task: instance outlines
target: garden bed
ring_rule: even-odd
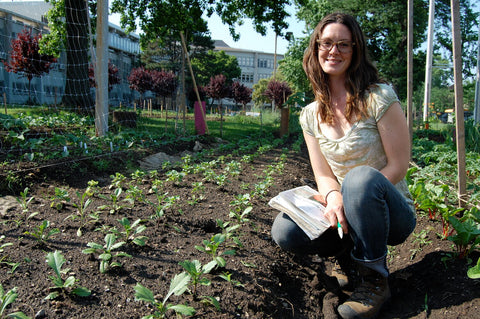
[[[33,318],[37,314],[44,318],[139,318],[153,313],[153,307],[135,299],[135,286],[139,284],[151,290],[160,302],[167,294],[172,278],[185,270],[178,262],[198,260],[203,265],[211,261],[210,255],[197,249],[223,230],[217,220],[241,225],[219,248],[219,253],[235,249],[235,255],[224,255],[225,266],[213,270],[204,277],[210,281],[210,285],[198,285],[194,295],[192,289],[179,296],[172,295],[166,303],[187,305],[196,309],[195,318],[336,318],[335,308],[347,297],[347,292],[339,291],[323,270],[332,267],[329,260],[322,261],[317,258],[299,259],[279,249],[271,240],[270,227],[277,212],[268,206],[268,200],[282,190],[303,185],[305,179],[313,180],[305,149],[299,154],[292,151],[284,152],[284,146],[291,149],[291,145],[281,145],[263,152],[258,152],[247,158],[243,155],[205,158],[205,163],[211,162],[216,177],[210,180],[204,171],[191,170],[183,177],[175,177],[171,170],[160,170],[155,176],[122,171],[126,179],[120,184],[121,177],[112,178],[109,174],[98,174],[94,176],[65,168],[39,171],[36,181],[30,185],[24,200],[32,198],[23,214],[21,204],[0,217],[1,234],[6,236],[0,244],[11,243],[0,254],[0,281],[5,291],[17,287],[18,298],[6,312],[21,311]],[[392,301],[382,311],[379,318],[476,318],[480,310],[480,281],[467,278],[468,261],[456,259],[451,242],[440,238],[442,227],[440,220],[430,220],[424,213],[419,213],[417,228],[405,243],[391,249],[388,258],[391,275]],[[83,254],[89,243],[105,244],[104,238],[114,227],[120,231],[122,227],[118,220],[124,217],[132,223],[139,218],[146,228],[140,235],[148,237],[145,247],[129,242],[117,249],[132,256],[119,258],[121,266],[100,273],[98,254]],[[53,285],[49,277],[55,274],[46,262],[47,254],[60,250],[66,261],[63,268],[69,268],[67,275],[74,276],[78,285],[91,290],[91,296],[83,297],[62,293],[53,300],[45,300]],[[90,179],[99,182],[84,215],[86,223],[79,234],[80,218],[77,207]],[[244,216],[230,216],[230,212],[238,207],[239,195],[253,194],[249,201],[253,211]],[[57,228],[60,232],[41,242],[37,237],[40,225],[49,220],[49,230]],[[112,194],[121,187],[120,199],[137,194],[134,203],[119,200],[118,206],[113,207]],[[60,201],[55,189],[67,190],[70,201],[54,208]],[[206,296],[216,298],[221,309],[216,308]],[[480,257],[479,251],[475,251],[469,256],[475,261]],[[234,173],[237,166],[231,163],[241,163],[238,175]],[[87,214],[98,212],[96,221]],[[217,177],[223,175],[227,177],[223,182]],[[268,189],[261,190],[268,179]],[[34,216],[26,220],[29,214],[39,212]],[[171,309],[168,317],[176,317]]]

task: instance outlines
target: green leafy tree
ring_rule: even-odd
[[[260,79],[257,83],[253,85],[252,101],[253,99],[256,108],[262,108],[264,104],[270,103],[270,100],[264,93],[267,88],[270,79]]]
[[[238,64],[237,57],[228,55],[223,51],[215,51],[210,50],[205,54],[200,54],[194,57],[191,61],[197,83],[198,84],[203,86],[209,83],[210,78],[214,77],[219,74],[224,74],[229,79],[239,78],[241,74],[241,70]]]
[[[477,6],[479,1],[461,0],[459,1],[460,9],[460,15],[461,45],[463,67],[462,70],[465,77],[472,77],[475,73],[477,64],[478,22],[479,12],[474,12],[474,8],[472,2],[477,2]],[[447,53],[447,59],[453,62],[452,45],[451,18],[451,0],[440,0],[435,2],[435,43],[439,44],[441,49]]]
[[[299,92],[303,92],[310,93],[310,99],[313,99],[313,95],[311,91],[311,87],[302,65],[304,52],[306,47],[308,46],[309,38],[304,38],[296,39],[289,45],[288,50],[283,59],[279,63],[279,71],[284,77],[290,85],[294,91]]]

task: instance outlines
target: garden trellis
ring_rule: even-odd
[[[466,192],[465,145],[465,129],[464,118],[463,95],[462,68],[461,45],[460,15],[459,0],[451,0],[451,12],[452,38],[454,73],[455,105],[455,121],[456,135],[455,133],[457,152],[457,175],[458,189],[457,191],[459,206],[465,206],[466,202],[465,198]],[[424,122],[428,123],[428,109],[430,89],[431,67],[432,61],[431,56],[433,33],[433,18],[435,1],[431,0],[430,2],[428,43],[427,52],[425,91],[424,108]],[[409,8],[413,8],[413,0],[409,0]],[[412,62],[409,58],[409,68],[412,68]],[[409,19],[413,19],[413,15],[409,13]],[[412,33],[409,29],[409,35]],[[408,25],[411,29],[411,24]]]

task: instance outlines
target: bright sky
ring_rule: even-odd
[[[222,24],[220,18],[216,15],[215,15],[208,19],[208,25],[211,32],[212,39],[217,40],[222,40],[231,47],[265,52],[274,53],[275,49],[275,34],[272,29],[269,29],[266,36],[262,36],[254,30],[254,28],[250,20],[246,21],[242,26],[236,28],[236,31],[241,35],[239,41],[235,42],[230,35],[228,26]],[[289,7],[287,10],[291,16],[286,20],[289,26],[284,32],[292,32],[295,38],[305,37],[303,32],[305,28],[304,22],[299,22],[295,17],[295,12],[293,7]],[[287,51],[288,41],[279,37],[277,39],[277,54],[285,54]]]

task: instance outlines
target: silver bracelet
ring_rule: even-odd
[[[325,199],[325,203],[328,205],[327,197],[331,194],[330,193],[334,192],[338,192],[341,193],[340,190],[335,189],[331,189],[333,190],[328,191],[324,198]]]

